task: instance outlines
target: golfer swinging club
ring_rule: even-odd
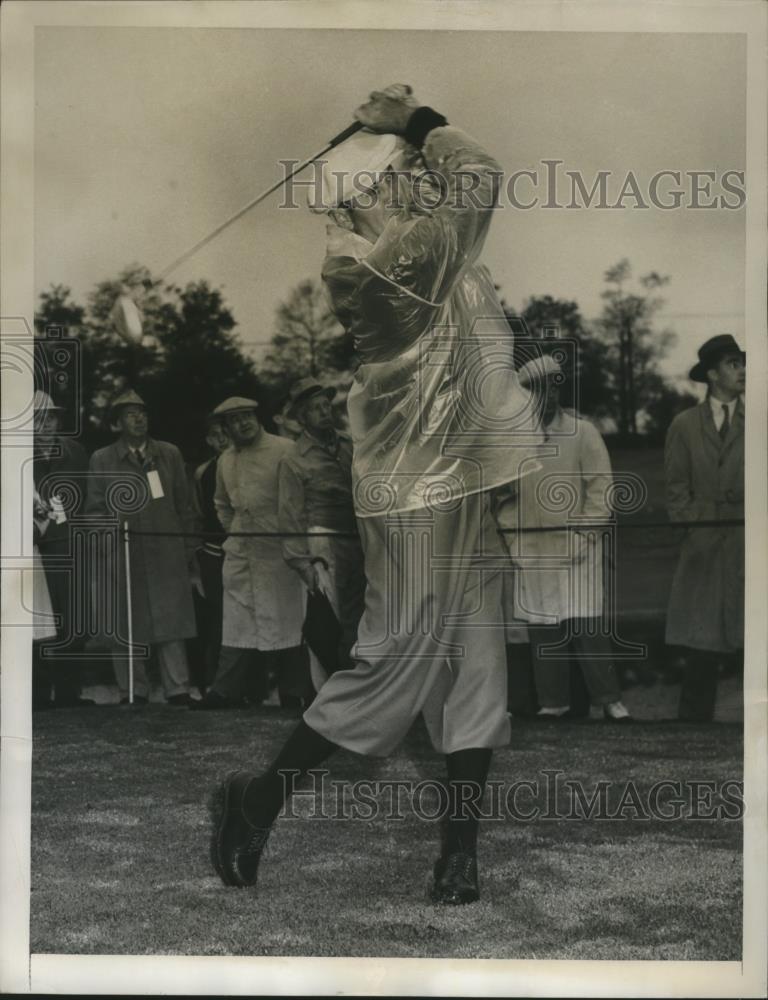
[[[441,853],[434,866],[431,898],[436,903],[463,904],[479,899],[476,854],[479,812],[493,750],[510,742],[506,704],[506,666],[500,590],[504,553],[490,510],[489,491],[518,477],[537,449],[530,396],[519,387],[512,360],[512,337],[487,270],[475,263],[489,226],[502,170],[478,144],[429,107],[418,106],[409,87],[399,85],[374,94],[354,115],[365,129],[336,149],[324,166],[321,200],[311,207],[331,217],[323,276],[336,314],[352,336],[361,362],[348,400],[356,513],[365,555],[366,597],[351,669],[331,675],[270,767],[261,776],[243,770],[230,775],[213,795],[212,861],[225,885],[254,886],[263,848],[297,778],[316,768],[340,747],[378,757],[392,752],[421,712],[435,750],[445,755],[447,771]]]

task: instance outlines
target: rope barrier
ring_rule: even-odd
[[[643,529],[676,528],[743,527],[746,523],[743,519],[736,519],[671,521],[647,522],[587,521],[562,525],[512,528],[498,528],[500,534],[559,532],[567,530],[582,531],[602,528]],[[358,538],[359,534],[352,532],[316,531],[311,532],[227,532],[223,537],[268,538],[321,537]],[[169,537],[192,538],[202,540],[222,540],[221,532],[148,531],[136,530],[128,527],[124,530],[131,535],[143,537]]]

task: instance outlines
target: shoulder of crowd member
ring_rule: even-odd
[[[295,447],[288,450],[284,450],[278,454],[278,468],[287,467],[296,472],[300,471],[302,452],[295,445],[295,442],[291,442]]]
[[[679,412],[674,416],[670,423],[667,435],[674,432],[678,432],[693,426],[697,423],[699,416],[699,409],[702,403],[697,403]]]
[[[270,447],[274,448],[277,452],[281,452],[287,454],[293,453],[297,448],[294,440],[270,432],[264,431],[264,434]]]
[[[109,461],[112,456],[116,454],[116,444],[112,443],[101,448],[95,450],[90,457],[90,466],[93,467],[104,464]]]
[[[152,440],[159,454],[172,464],[180,466],[184,471],[186,478],[186,466],[181,451],[177,446],[170,442],[153,439]]]
[[[153,438],[151,440],[153,445],[157,448],[157,450],[170,456],[174,456],[178,455],[181,459],[181,451],[176,445],[170,442]]]
[[[593,439],[598,439],[603,440],[603,436],[597,420],[590,415],[583,414],[574,409],[563,410],[572,417],[577,427],[577,429]]]

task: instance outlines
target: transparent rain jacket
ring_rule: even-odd
[[[338,225],[328,226],[328,250],[322,271],[335,314],[353,336],[360,363],[347,403],[354,448],[353,474],[358,517],[415,509],[433,503],[450,506],[464,496],[497,487],[530,470],[537,440],[530,395],[520,387],[513,365],[513,338],[487,269],[476,263],[489,226],[502,170],[478,144],[459,129],[447,125],[430,131],[422,154],[425,165],[439,177],[430,208],[406,202],[388,222],[375,245]]]

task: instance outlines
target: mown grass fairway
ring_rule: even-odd
[[[33,790],[32,952],[69,953],[440,957],[540,959],[659,959],[738,960],[741,948],[741,823],[727,820],[587,820],[488,821],[480,833],[481,903],[464,908],[437,909],[426,901],[427,877],[436,853],[437,828],[406,811],[403,820],[356,821],[306,818],[311,802],[303,798],[296,806],[305,818],[279,820],[263,863],[258,891],[225,889],[212,872],[207,856],[209,827],[205,801],[211,787],[231,769],[266,765],[295,722],[269,709],[203,714],[153,705],[137,712],[108,707],[36,714]],[[491,780],[542,780],[542,769],[559,769],[591,791],[601,778],[623,785],[631,779],[643,796],[659,779],[720,781],[741,778],[742,740],[738,722],[696,727],[649,721],[622,728],[592,722],[551,727],[516,722],[511,746],[495,756]],[[332,760],[331,779],[427,779],[441,776],[441,763],[417,727],[394,757],[374,763],[344,752]],[[327,788],[326,807],[334,809],[333,787]]]

